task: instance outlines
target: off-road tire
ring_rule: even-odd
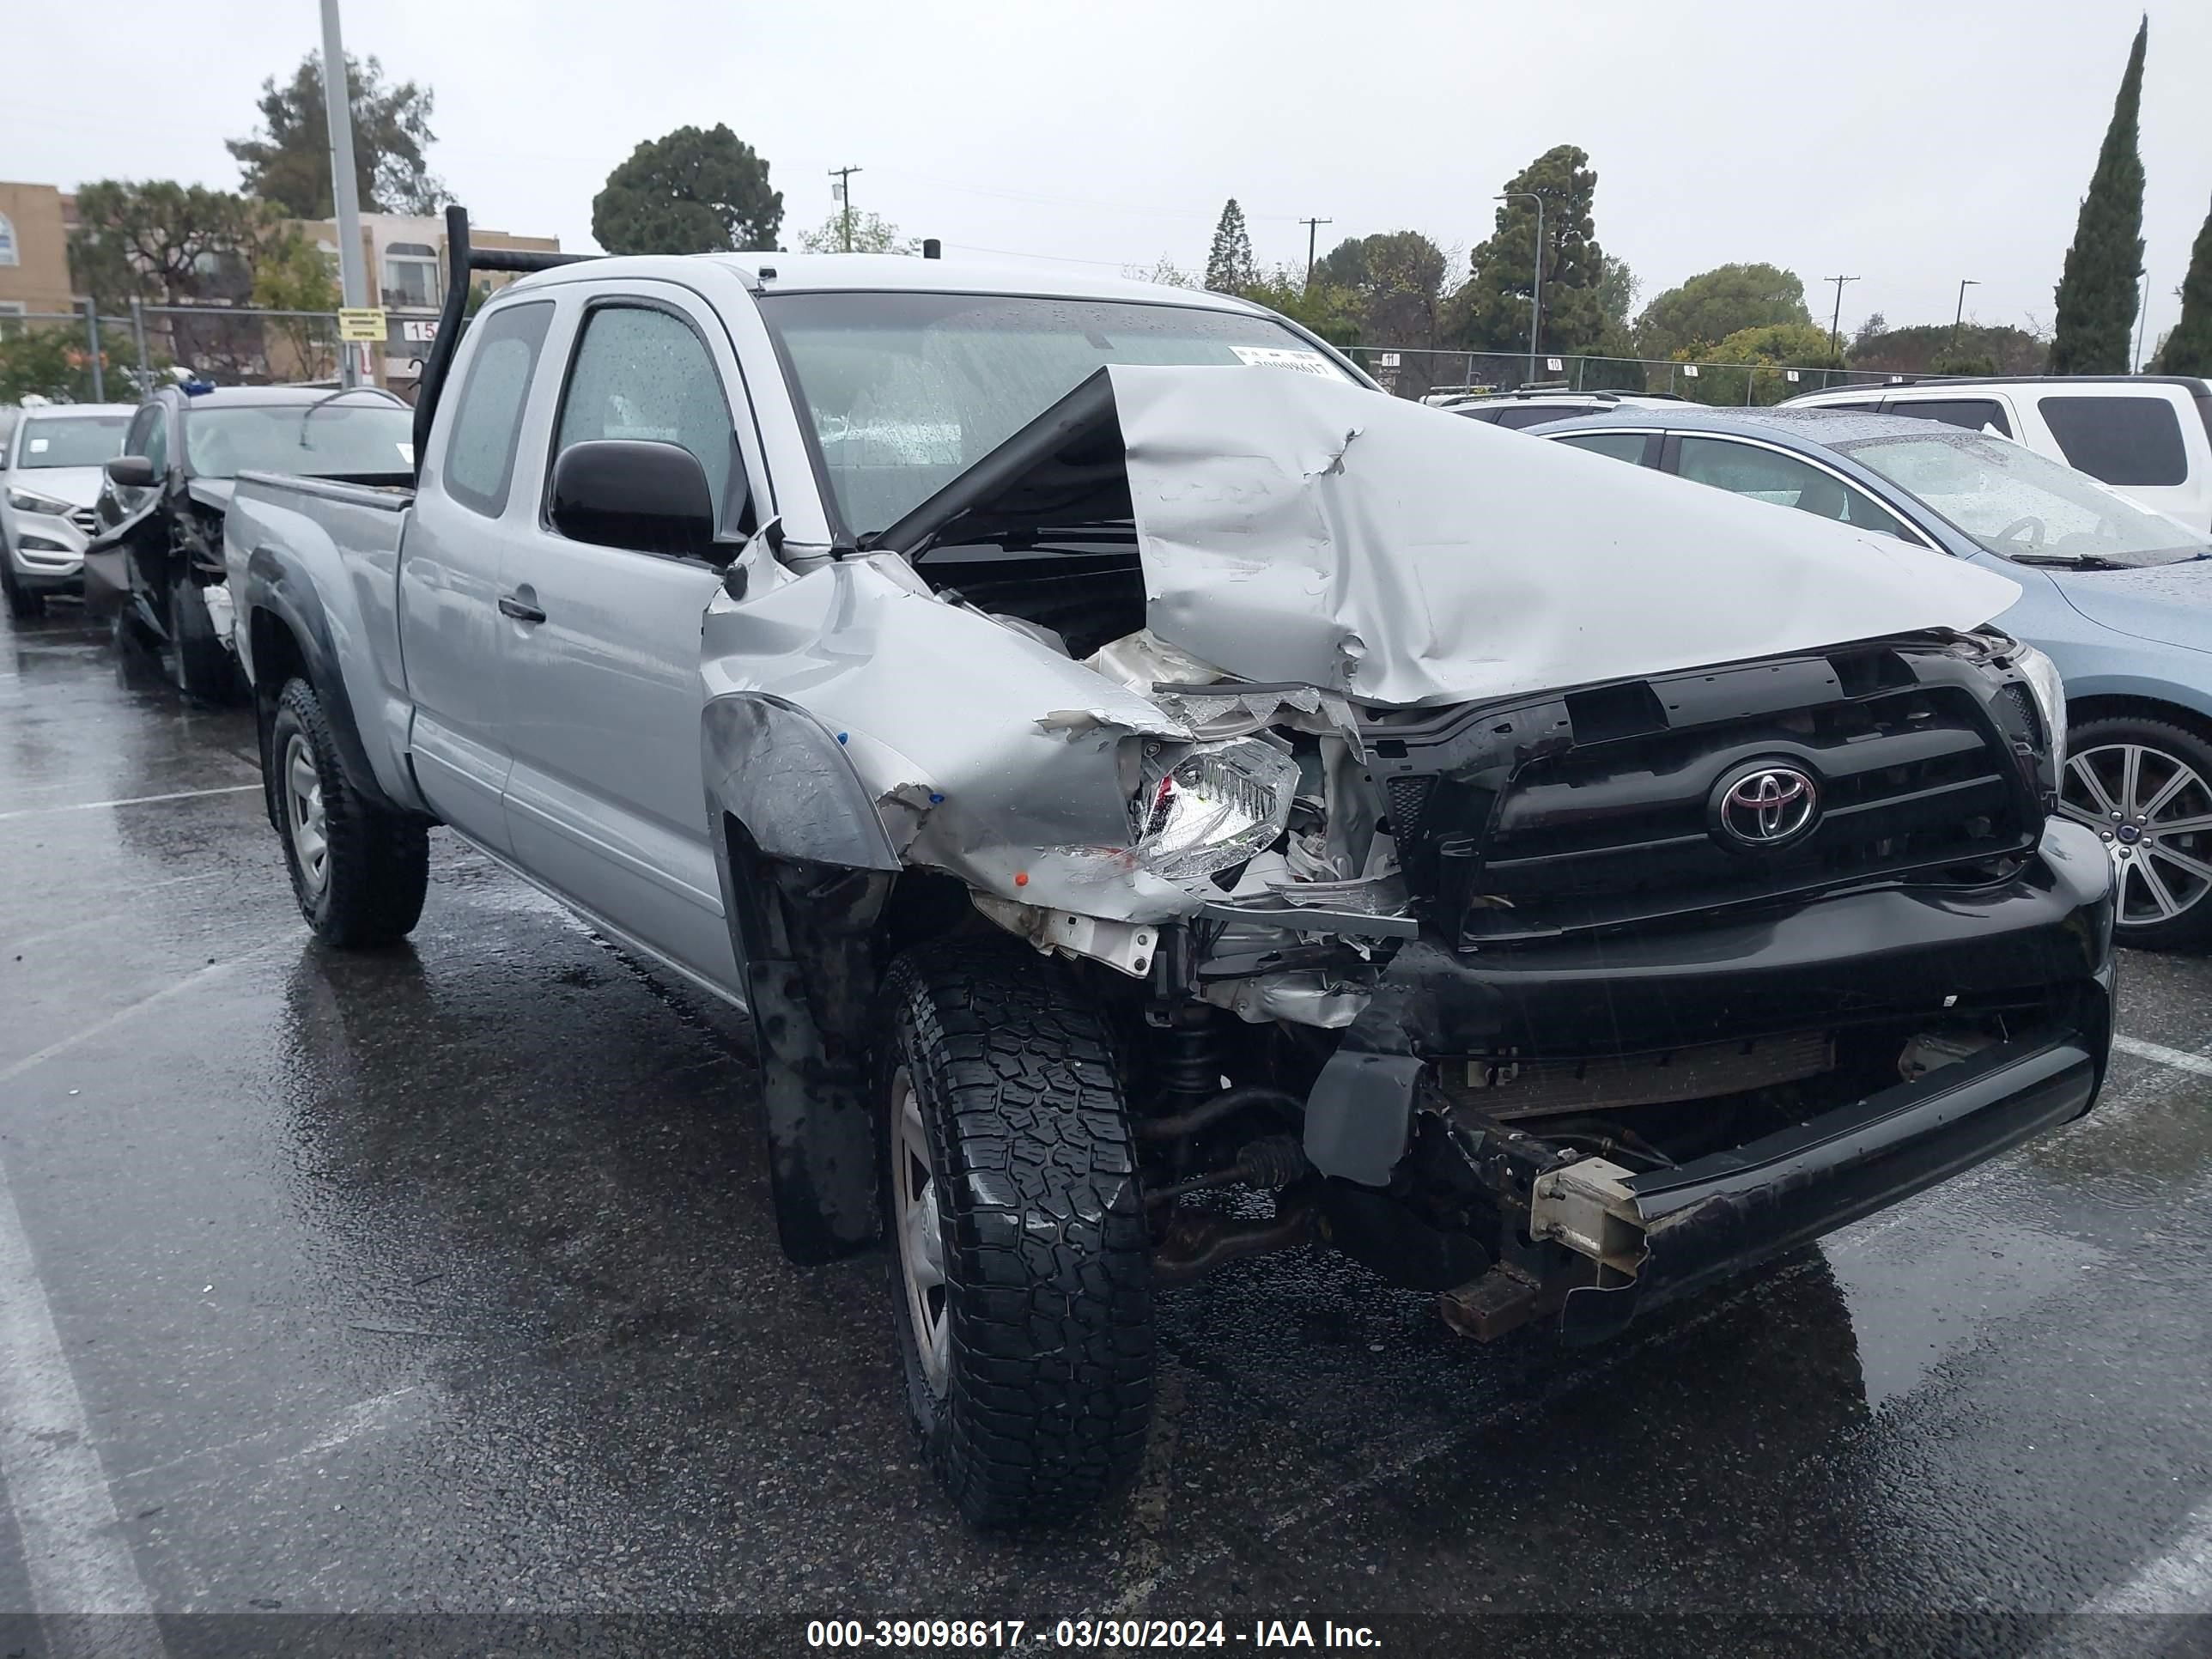
[[[2176,724],[2142,716],[2126,714],[2087,720],[2070,727],[2067,745],[2069,769],[2076,757],[2113,746],[2136,746],[2153,752],[2164,762],[2185,766],[2208,785],[2212,785],[2212,744],[2192,730]],[[2202,890],[2179,914],[2164,921],[2119,921],[2116,927],[2116,941],[2125,946],[2152,950],[2198,949],[2212,943],[2212,890]],[[2115,901],[2124,908],[2132,895],[2124,884]],[[2200,855],[2209,848],[2206,838],[2191,842]],[[2161,866],[2168,876],[2177,873],[2169,866]],[[2169,808],[2160,818],[2170,817],[2174,809]],[[2136,879],[2123,874],[2124,884]]]
[[[4,549],[0,549],[0,593],[3,592],[8,612],[12,619],[20,621],[37,619],[45,616],[46,608],[45,594],[23,588],[21,585]]]
[[[179,578],[171,583],[166,602],[171,680],[181,695],[194,702],[218,704],[232,702],[236,695],[237,667],[228,647],[218,636],[201,587],[188,579]]]
[[[1056,964],[994,939],[918,946],[894,962],[880,993],[874,1080],[897,1353],[910,1413],[933,1469],[965,1520],[986,1528],[1063,1521],[1078,1516],[1133,1480],[1142,1455],[1153,1400],[1155,1349],[1150,1244],[1132,1135],[1108,1024]],[[950,1340],[945,1388],[933,1389],[922,1363],[898,1245],[891,1111],[901,1073],[910,1080],[935,1164]]]
[[[328,721],[314,690],[302,678],[287,681],[276,702],[266,760],[288,869],[303,916],[317,936],[339,949],[366,949],[391,945],[407,936],[419,920],[427,892],[428,847],[425,823],[380,808],[360,797],[343,775]],[[302,737],[319,781],[327,849],[326,876],[319,890],[304,872],[283,796],[286,758],[295,735]]]

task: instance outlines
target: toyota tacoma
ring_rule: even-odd
[[[561,899],[611,941],[751,1017],[774,1217],[790,1258],[813,1264],[884,1243],[900,1385],[934,1469],[963,1515],[989,1526],[1066,1516],[1133,1476],[1153,1400],[1156,1297],[1241,1257],[1325,1242],[1415,1290],[1479,1339],[1547,1318],[1576,1342],[1918,1191],[2090,1109],[2106,1066],[2112,1011],[2111,864],[2092,830],[2052,817],[2063,698],[2049,661],[1985,626],[2014,596],[2004,579],[1915,549],[1389,398],[1316,338],[1232,297],[953,268],[931,259],[769,254],[612,258],[470,252],[455,210],[447,306],[416,416],[412,488],[243,474],[225,526],[240,655],[258,702],[268,806],[307,922],[335,946],[389,945],[416,922],[436,823]],[[526,271],[465,324],[471,269]]]

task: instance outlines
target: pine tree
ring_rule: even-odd
[[[2194,244],[2191,261],[2180,291],[2182,304],[2179,320],[2166,341],[2156,363],[2157,373],[2212,377],[2212,213],[2209,215]]]
[[[1236,198],[1228,199],[1217,225],[1206,264],[1205,286],[1208,290],[1236,294],[1256,282],[1256,272],[1244,216]]]
[[[2138,149],[2138,111],[2148,33],[2147,15],[2136,33],[2094,172],[2081,206],[2076,231],[2056,292],[2057,313],[2050,367],[2054,374],[2124,374],[2130,367],[2130,340],[2137,310],[2143,245],[2142,228],[2144,172]]]

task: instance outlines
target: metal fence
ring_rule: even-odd
[[[58,399],[136,400],[173,368],[234,384],[313,380],[337,374],[340,349],[337,313],[227,305],[167,306],[132,301],[124,314],[100,314],[88,299],[73,311],[0,313],[0,372],[4,372],[8,402],[30,392]],[[7,345],[43,337],[58,348],[12,371],[5,364]]]
[[[1887,371],[1823,368],[1692,362],[1574,355],[1538,354],[1532,367],[1528,353],[1489,353],[1443,349],[1362,345],[1345,349],[1382,386],[1398,396],[1417,399],[1440,391],[1457,389],[1511,391],[1534,386],[1567,391],[1662,393],[1712,404],[1760,404],[1778,402],[1802,392],[1855,385],[1880,385],[1897,378]]]

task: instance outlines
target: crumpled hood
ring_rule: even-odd
[[[2090,621],[2133,638],[2212,652],[2212,560],[2191,560],[2185,562],[2136,569],[2081,572],[2051,570],[2057,588],[2074,609]]]
[[[2020,597],[2013,582],[1939,554],[1342,383],[1271,368],[1111,368],[1153,633],[1242,678],[1323,686],[1373,703],[1413,705],[1508,696],[1712,665],[1924,629],[1968,629],[1987,622]]]

